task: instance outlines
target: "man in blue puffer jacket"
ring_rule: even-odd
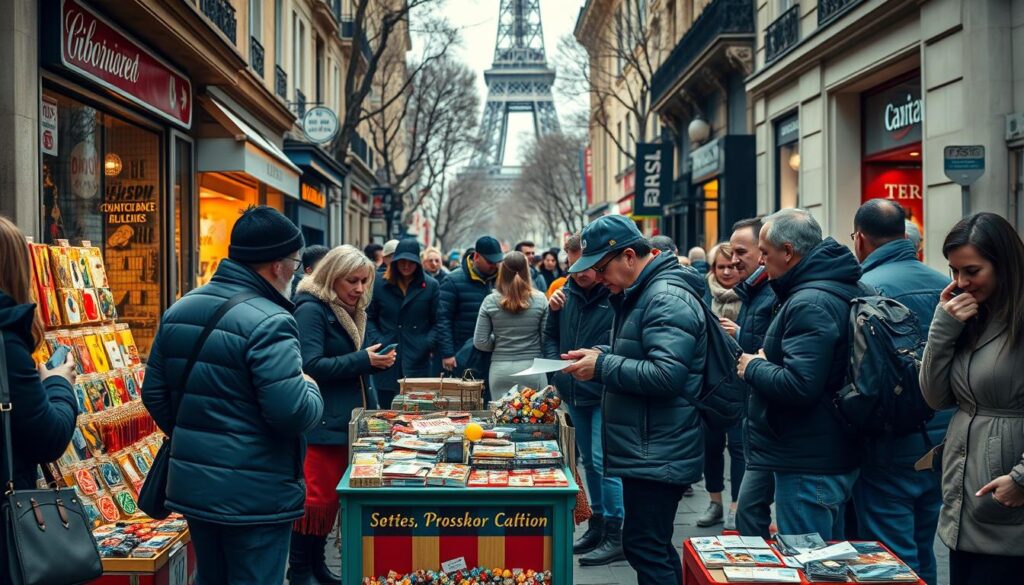
[[[494,237],[484,236],[477,240],[474,251],[462,260],[461,268],[454,271],[441,283],[438,303],[435,336],[444,369],[460,377],[469,369],[474,378],[486,382],[489,374],[490,354],[476,350],[472,342],[480,307],[483,301],[493,290],[498,267],[504,257],[500,244]],[[485,388],[485,401],[489,394]]]
[[[578,361],[563,371],[583,381],[592,380],[605,386],[602,402],[605,474],[622,478],[624,512],[623,545],[626,558],[637,573],[639,583],[682,583],[682,566],[672,540],[676,508],[687,487],[701,479],[704,455],[703,433],[699,413],[693,405],[702,389],[708,332],[699,295],[701,278],[696,272],[681,266],[673,255],[654,253],[632,220],[622,215],[603,216],[587,226],[582,233],[583,257],[570,267],[570,274],[593,269],[599,282],[610,290],[614,317],[610,346],[570,351],[564,357]]]
[[[230,235],[229,258],[221,261],[210,283],[189,293],[166,311],[151,350],[141,398],[160,428],[172,438],[167,490],[167,507],[186,516],[197,556],[197,583],[278,584],[283,582],[292,524],[304,513],[303,433],[319,424],[324,406],[317,386],[303,374],[297,327],[291,313],[293,305],[286,297],[303,245],[302,233],[277,210],[264,206],[248,209],[236,222]],[[201,348],[195,346],[202,331],[219,307],[240,292],[256,295],[225,313]],[[200,352],[188,380],[181,379],[182,371],[194,351]]]
[[[844,539],[844,512],[859,466],[856,441],[845,434],[832,401],[845,382],[849,352],[849,301],[861,295],[859,265],[849,249],[830,238],[822,239],[821,228],[809,212],[799,209],[785,209],[765,218],[759,241],[770,283],[778,299],[776,314],[766,334],[762,353],[743,353],[737,370],[750,386],[745,436],[749,442],[748,468],[774,472],[776,487],[776,512],[780,534],[819,533],[826,541]]]
[[[859,532],[858,537],[882,541],[929,584],[937,583],[937,570],[933,544],[942,498],[940,473],[932,470],[919,472],[914,470],[915,461],[944,439],[953,411],[939,411],[928,424],[924,434],[877,438],[865,441],[863,466],[854,490]],[[950,279],[919,261],[915,245],[907,236],[904,209],[892,200],[873,199],[861,206],[855,217],[854,249],[863,270],[862,281],[874,287],[878,293],[902,303],[917,316],[922,341],[927,339],[932,315],[939,301],[939,295]]]

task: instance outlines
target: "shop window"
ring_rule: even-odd
[[[197,285],[201,286],[209,282],[222,259],[227,258],[231,230],[236,220],[247,207],[258,204],[259,197],[257,188],[234,177],[219,173],[203,173],[200,180],[199,197],[199,231],[200,249]]]
[[[194,223],[192,219],[194,215],[193,186],[194,173],[193,164],[193,146],[190,140],[176,135],[173,139],[172,178],[172,196],[174,200],[174,242],[176,265],[176,280],[175,299],[179,298],[192,288],[193,276]]]
[[[74,245],[87,240],[102,250],[108,277],[120,320],[130,325],[141,353],[147,354],[159,319],[164,285],[163,258],[161,247],[163,220],[161,135],[128,122],[76,100],[54,92],[44,91],[45,98],[57,104],[58,120],[57,141],[53,148],[43,152],[43,185],[44,243],[54,244],[63,239]]]
[[[794,208],[799,206],[799,181],[801,158],[799,143],[799,123],[796,115],[792,115],[778,121],[775,125],[776,151],[776,171],[775,175],[776,183],[776,209]]]

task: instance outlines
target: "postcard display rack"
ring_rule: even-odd
[[[45,363],[60,344],[70,347],[78,373],[74,387],[79,412],[73,439],[60,459],[38,470],[38,482],[42,487],[52,481],[63,487],[74,487],[91,522],[105,572],[97,584],[188,584],[188,567],[194,567],[194,553],[185,521],[175,514],[163,521],[150,520],[138,507],[136,498],[164,437],[140,400],[145,371],[130,325],[119,321],[101,250],[84,240],[81,246],[70,246],[65,240],[54,246],[28,242],[37,306],[46,329],[45,339],[33,356],[37,363]]]
[[[546,390],[513,392],[487,410],[418,412],[355,410],[349,426],[349,465],[337,489],[341,506],[342,563],[343,583],[368,585],[571,585],[572,579],[573,510],[578,489],[569,464],[574,460],[574,431],[557,408],[558,399],[550,387]]]
[[[923,581],[887,547],[877,542],[843,542],[828,544],[817,533],[789,536],[777,535],[775,541],[769,542],[759,537],[731,535],[692,537],[683,542],[683,585],[691,585],[789,583],[808,585],[831,583],[873,583],[926,585]]]

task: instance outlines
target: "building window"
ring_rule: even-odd
[[[799,174],[800,167],[799,132],[799,118],[795,113],[779,120],[775,124],[776,158],[776,192],[775,205],[776,209],[791,208],[799,207]]]
[[[622,123],[618,121],[617,126],[617,172],[621,173],[624,167],[623,162],[622,145],[623,147]]]
[[[305,25],[299,17],[298,13],[293,12],[293,64],[294,88],[301,91],[305,80],[304,58],[305,36]]]
[[[334,87],[334,93],[333,104],[336,109],[336,113],[342,111],[342,95],[340,71],[338,65],[333,65]]]
[[[624,36],[622,8],[620,7],[616,14],[615,20],[616,20],[615,28],[616,38],[616,67],[617,75],[621,76],[624,68]]]
[[[258,41],[262,41],[262,30],[263,26],[262,13],[262,0],[249,0],[249,10],[250,36]]]
[[[279,66],[283,63],[284,42],[283,37],[284,26],[283,21],[283,0],[275,0],[274,7],[274,28],[275,64]]]

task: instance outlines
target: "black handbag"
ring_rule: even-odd
[[[4,469],[7,481],[3,499],[0,503],[2,521],[6,539],[6,550],[0,552],[7,560],[9,576],[13,585],[67,585],[86,582],[101,577],[103,570],[101,561],[82,503],[73,488],[45,490],[15,490],[13,481],[12,410],[3,335],[0,330],[0,419],[2,423],[5,443],[4,456]]]
[[[152,518],[160,520],[169,516],[171,512],[166,506],[166,494],[171,444],[169,435],[164,441],[155,457],[140,491],[137,503],[140,509]],[[222,304],[204,328],[182,373],[180,384],[181,393],[171,395],[172,417],[176,422],[177,413],[186,384],[200,352],[206,340],[224,315],[236,305],[259,296],[256,292],[237,293]]]

